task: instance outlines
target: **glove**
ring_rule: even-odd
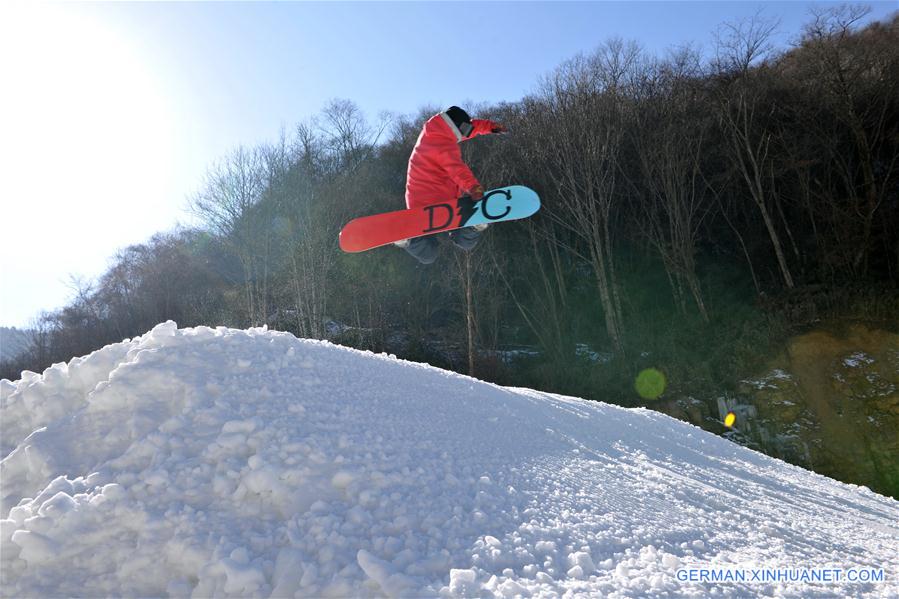
[[[494,125],[491,129],[491,133],[497,134],[506,133],[508,132],[508,130],[504,125],[500,124],[494,124]]]
[[[477,201],[482,199],[484,195],[484,190],[482,185],[478,184],[467,190],[467,194],[473,199],[471,200]]]

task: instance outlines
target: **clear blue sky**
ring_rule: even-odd
[[[780,42],[789,43],[808,19],[809,7],[836,3],[782,2],[452,2],[337,2],[329,3],[158,3],[85,6],[131,35],[167,75],[170,85],[190,109],[204,112],[223,138],[246,142],[274,136],[280,123],[292,124],[318,111],[330,97],[352,98],[371,116],[382,110],[410,113],[427,104],[441,105],[471,101],[515,101],[534,87],[536,79],[579,51],[588,51],[613,35],[636,40],[648,50],[660,52],[688,41],[710,46],[714,29],[724,21],[750,16],[760,9],[765,15],[782,19]],[[874,16],[882,16],[897,8],[896,2],[871,4]]]
[[[13,94],[0,99],[0,130],[13,131],[0,155],[0,170],[6,190],[0,190],[4,225],[0,247],[0,325],[23,326],[41,310],[59,308],[71,294],[65,283],[71,273],[92,279],[102,273],[115,250],[190,219],[185,210],[187,197],[198,189],[208,165],[236,146],[273,140],[282,126],[289,128],[317,113],[330,98],[351,98],[373,119],[381,110],[410,114],[425,106],[517,100],[533,90],[539,78],[566,59],[615,36],[635,40],[654,53],[689,42],[708,48],[719,24],[761,12],[781,20],[779,42],[785,45],[798,34],[811,8],[835,3],[786,2],[378,3],[163,3],[114,3],[20,4],[0,6],[0,62],[13,68],[6,87]],[[896,2],[874,2],[871,18],[881,18],[896,10]],[[55,248],[34,249],[54,241]]]

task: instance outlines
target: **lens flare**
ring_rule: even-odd
[[[640,372],[636,378],[635,387],[636,391],[643,399],[654,400],[661,396],[665,389],[666,385],[666,379],[663,373],[657,369],[653,368],[648,368]]]

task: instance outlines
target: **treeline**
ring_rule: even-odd
[[[351,101],[334,100],[317,116],[271,143],[237,149],[211,167],[204,189],[190,202],[203,227],[164,234],[120,252],[106,275],[81,289],[71,305],[36,320],[34,350],[3,366],[0,376],[16,379],[23,368],[39,369],[143,332],[167,318],[182,325],[268,326],[447,366],[496,380],[624,402],[635,399],[631,384],[638,369],[653,365],[667,373],[671,392],[693,393],[722,386],[753,366],[776,336],[828,311],[896,322],[899,253],[899,17],[858,28],[863,11],[846,7],[816,14],[789,51],[771,48],[773,25],[760,17],[720,28],[711,58],[688,46],[654,58],[633,44],[614,39],[561,65],[520,102],[466,107],[471,114],[505,123],[512,133],[464,143],[464,155],[486,188],[521,183],[539,192],[545,208],[531,220],[492,227],[471,255],[444,246],[437,264],[421,267],[401,250],[389,247],[353,256],[337,248],[338,231],[352,217],[402,208],[407,161],[423,121],[444,106],[370,123]],[[529,347],[529,358],[510,362],[511,349]]]

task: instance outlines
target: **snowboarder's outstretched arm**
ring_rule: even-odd
[[[471,134],[468,139],[481,135],[504,133],[508,132],[508,129],[504,126],[498,123],[485,119],[472,119],[471,122],[473,128]]]

